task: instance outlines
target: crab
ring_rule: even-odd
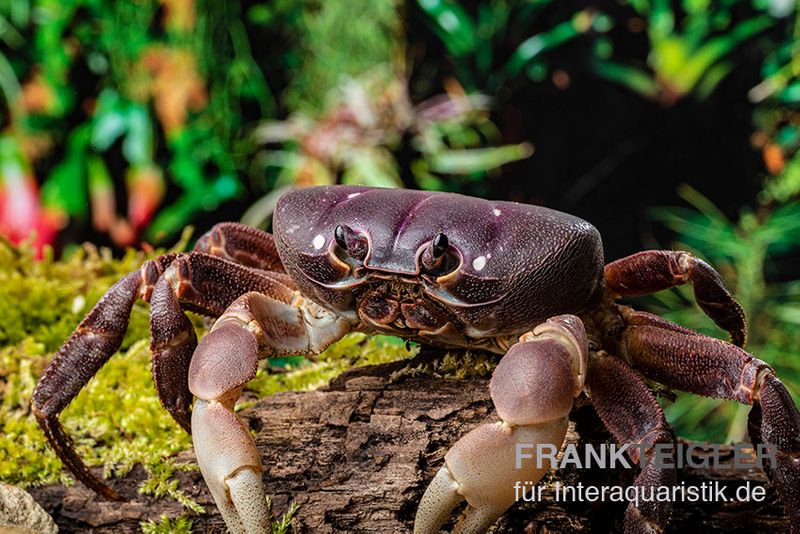
[[[150,261],[112,286],[70,336],[41,376],[32,399],[32,409],[49,442],[68,469],[89,488],[112,500],[120,495],[90,472],[59,423],[59,414],[121,345],[134,301],[149,301],[153,377],[162,404],[192,437],[199,467],[228,528],[233,532],[268,532],[270,526],[260,458],[252,436],[232,410],[244,387],[256,374],[260,359],[285,355],[316,355],[349,332],[381,333],[448,349],[481,349],[502,355],[488,387],[500,421],[474,428],[454,444],[419,502],[414,532],[437,533],[461,501],[468,503],[455,529],[462,532],[484,532],[515,500],[515,482],[537,483],[548,469],[532,461],[517,466],[516,444],[563,445],[574,398],[585,393],[618,444],[645,444],[627,453],[643,466],[633,484],[642,488],[674,484],[675,470],[655,461],[655,448],[675,440],[647,380],[675,389],[750,404],[750,438],[777,451],[768,470],[796,533],[800,527],[800,413],[788,392],[769,365],[743,350],[746,339],[745,315],[716,270],[688,252],[647,250],[605,265],[600,234],[589,222],[548,208],[444,193],[349,186],[324,186],[291,190],[279,198],[271,234],[235,223],[221,223],[200,238],[192,252],[167,254]],[[697,303],[716,324],[730,333],[731,343],[712,338],[616,302],[620,298],[647,294],[691,282]],[[669,502],[643,502],[626,508],[625,532],[663,531],[670,514]],[[217,319],[199,344],[185,310]]]

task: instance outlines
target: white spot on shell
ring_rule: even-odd
[[[491,259],[492,258],[492,254],[491,253],[487,253],[486,256],[487,259]]]
[[[325,238],[320,234],[318,234],[314,239],[312,242],[313,247],[317,250],[321,249],[325,243]]]
[[[479,256],[473,260],[472,265],[475,270],[478,271],[482,270],[485,267],[487,259],[485,256]]]
[[[493,214],[497,217],[499,217],[501,214],[501,210],[500,210],[496,208],[494,209],[493,210]]]
[[[347,198],[350,199],[355,197],[361,194],[360,192],[356,192],[348,195]]]

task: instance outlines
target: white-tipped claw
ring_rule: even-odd
[[[503,422],[479,426],[458,440],[445,456],[445,466],[437,474],[424,494],[416,515],[414,533],[419,534],[436,534],[463,497],[468,505],[453,531],[461,534],[485,532],[519,497],[518,491],[537,483],[552,466],[536,455],[541,451],[536,445],[550,445],[547,457],[553,461],[565,438],[573,397],[582,391],[586,364],[586,337],[581,320],[575,316],[563,315],[551,319],[538,329],[523,335],[498,364],[490,384],[491,397]]]
[[[229,530],[235,534],[253,534],[269,532],[270,520],[266,505],[266,495],[261,476],[262,469],[259,455],[253,439],[232,411],[219,402],[197,399],[193,408],[192,419],[193,440],[199,466],[206,482]]]
[[[458,492],[459,484],[452,476],[447,466],[443,466],[437,473],[423,495],[417,511],[414,527],[414,534],[435,533],[450,516],[453,509],[465,498]]]
[[[462,498],[467,500],[468,506],[463,516],[453,530],[461,534],[484,532],[515,501],[517,488],[522,484],[529,485],[537,483],[551,466],[549,462],[538,462],[529,445],[540,443],[550,443],[558,451],[566,434],[568,422],[566,416],[555,420],[540,424],[521,427],[513,427],[500,423],[479,426],[460,439],[445,456],[445,465],[437,474],[424,494],[416,515],[414,530],[415,534],[436,534]],[[526,459],[517,467],[517,444],[525,444]]]

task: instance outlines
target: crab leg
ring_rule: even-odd
[[[576,395],[582,391],[587,363],[587,342],[582,322],[576,316],[562,315],[551,319],[520,338],[499,363],[490,382],[490,393],[501,421],[480,426],[461,438],[445,455],[445,465],[440,469],[422,497],[415,520],[414,533],[436,533],[462,499],[468,503],[464,518],[456,525],[454,532],[470,533],[484,532],[515,500],[518,486],[536,484],[551,466],[533,452],[518,466],[518,447],[523,446],[527,452],[530,444],[550,444],[556,452],[563,443],[568,423],[567,417]]]
[[[273,291],[268,294],[248,293],[237,299],[217,321],[211,331],[201,342],[193,355],[189,369],[189,389],[197,398],[192,415],[193,442],[201,471],[228,528],[233,532],[259,533],[268,531],[271,519],[267,513],[265,500],[266,496],[261,476],[262,466],[254,441],[245,427],[233,412],[233,407],[245,384],[255,376],[260,358],[293,354],[317,354],[350,330],[350,325],[343,319],[305,299],[295,292]]]
[[[238,223],[225,222],[217,224],[210,230],[200,237],[195,245],[194,250],[223,258],[238,264],[273,272],[285,272],[284,268],[278,255],[273,236],[267,232]]]
[[[627,450],[634,463],[639,463],[641,451],[646,454],[646,464],[635,479],[635,485],[644,488],[651,488],[674,485],[675,479],[675,469],[658,467],[654,461],[654,447],[658,444],[672,444],[674,439],[663,412],[644,380],[621,360],[601,351],[591,356],[587,381],[587,389],[593,405],[601,419],[620,444],[640,444],[649,446],[645,452],[635,448]],[[669,519],[671,502],[652,499],[642,501],[638,508],[630,502],[625,517],[625,533],[662,532]]]
[[[132,307],[137,298],[148,293],[166,266],[174,259],[175,255],[168,255],[145,263],[140,270],[129,274],[112,286],[85,317],[76,330],[66,341],[42,374],[32,396],[32,410],[43,432],[56,453],[73,475],[91,489],[109,499],[120,500],[118,494],[92,474],[76,453],[70,440],[60,424],[58,416],[91,378],[119,348],[123,340]]]
[[[615,261],[605,266],[605,279],[607,289],[617,297],[627,297],[644,295],[692,282],[696,301],[703,311],[719,326],[729,332],[732,343],[738,346],[744,346],[746,339],[746,324],[744,312],[725,285],[720,274],[705,262],[686,252],[676,251],[648,250]]]
[[[670,387],[701,395],[733,400],[754,406],[749,419],[751,439],[776,448],[773,483],[784,504],[794,532],[800,532],[800,414],[791,397],[770,366],[738,347],[726,342],[699,334],[685,334],[680,327],[664,328],[665,320],[643,313],[624,310],[623,315],[629,324],[622,333],[620,344],[620,354],[645,375]]]
[[[151,296],[150,329],[153,379],[162,404],[185,430],[190,433],[190,409],[192,397],[188,387],[188,371],[191,357],[197,345],[194,326],[182,310],[189,309],[211,317],[219,317],[235,299],[246,292],[257,291],[287,296],[292,293],[290,281],[286,275],[252,269],[206,254],[196,252],[177,256],[156,283]]]

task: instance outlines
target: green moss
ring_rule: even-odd
[[[295,503],[291,503],[287,512],[278,519],[274,519],[271,523],[271,530],[272,534],[286,534],[290,531],[291,525],[291,521],[299,508]],[[272,514],[272,504],[271,499],[267,496],[267,507],[268,513]]]
[[[490,378],[500,358],[498,355],[484,351],[467,350],[447,352],[443,358],[427,359],[415,367],[402,370],[398,373],[420,373],[438,378],[459,379]]]
[[[387,336],[370,336],[359,333],[352,333],[330,347],[312,361],[303,359],[298,365],[286,367],[285,371],[279,373],[269,372],[263,368],[259,370],[255,379],[248,383],[246,390],[260,397],[283,391],[309,390],[324,386],[333,378],[348,369],[359,366],[380,364],[412,357],[416,352],[417,348],[407,349],[404,341]],[[238,410],[248,405],[237,406]]]
[[[205,509],[186,495],[187,494],[178,488],[178,481],[172,478],[173,474],[177,471],[187,471],[200,469],[195,465],[182,463],[177,463],[172,459],[166,459],[165,461],[152,463],[144,466],[150,477],[143,482],[139,489],[140,493],[154,496],[159,498],[167,496],[182,504],[187,508],[199,514],[205,513]]]
[[[192,534],[192,522],[190,519],[183,517],[173,520],[163,515],[160,522],[156,523],[152,521],[141,522],[140,525],[143,534]]]

